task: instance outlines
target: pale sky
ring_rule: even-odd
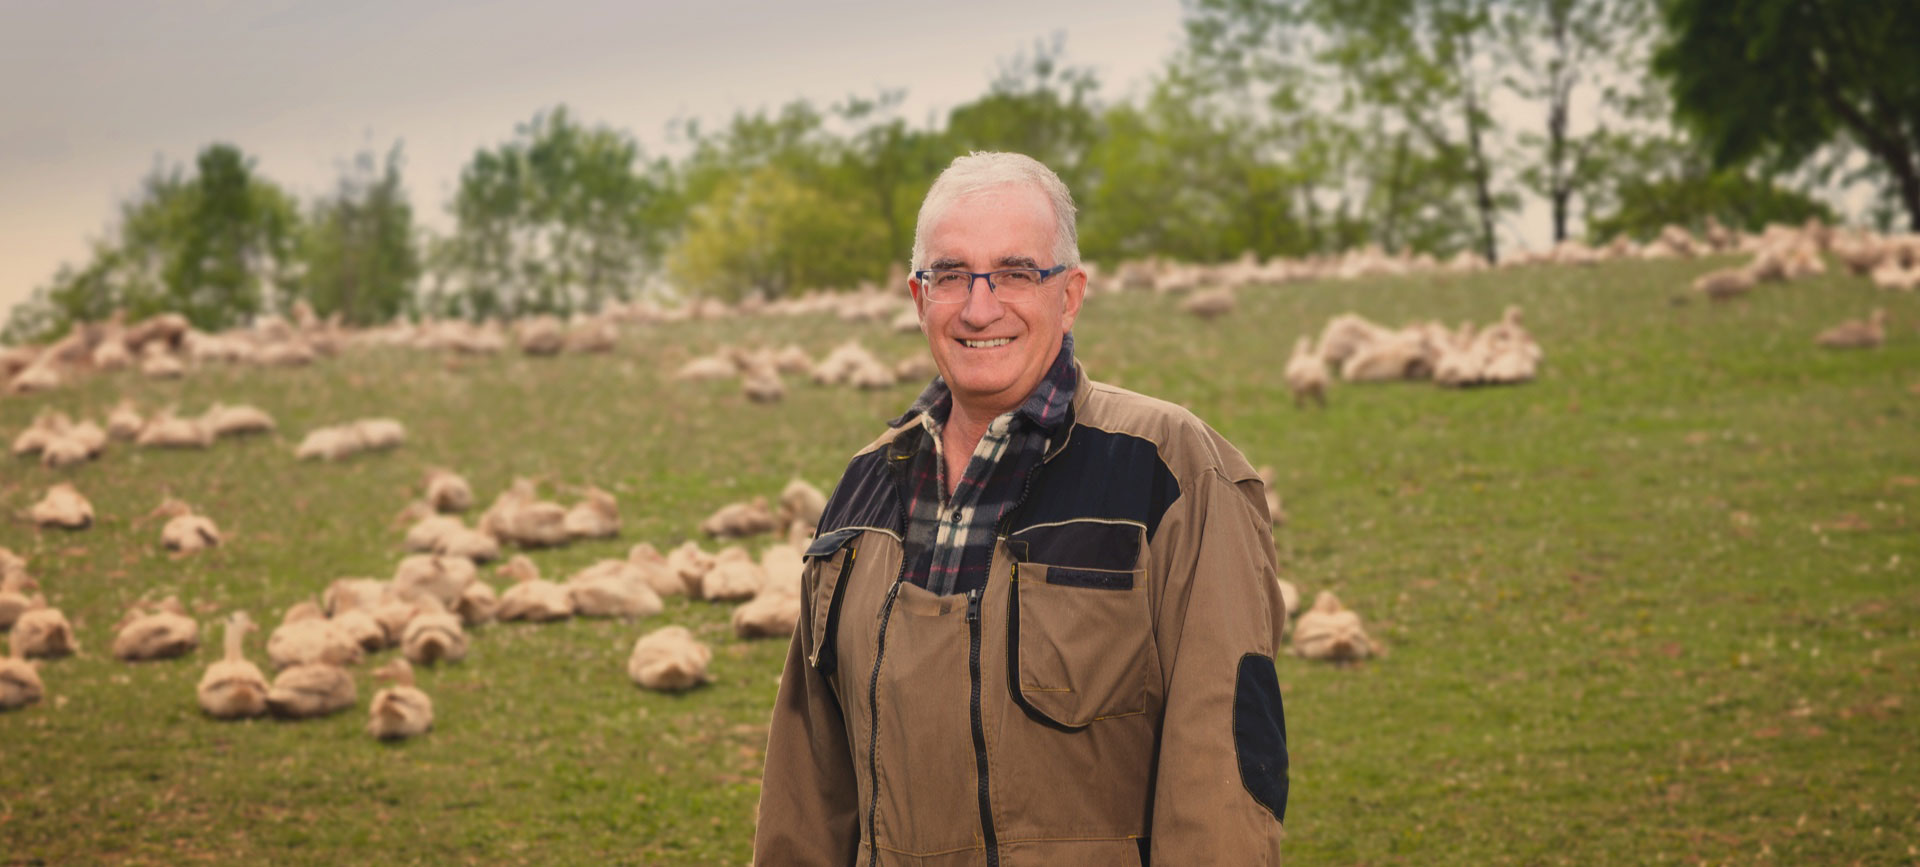
[[[914,124],[982,94],[1001,60],[1064,31],[1067,62],[1098,71],[1104,100],[1116,101],[1140,90],[1181,40],[1179,0],[1071,0],[1049,3],[980,0],[967,4],[865,0],[707,0],[697,3],[578,1],[530,3],[367,0],[170,0],[163,2],[0,0],[0,315],[50,279],[62,261],[79,265],[157,160],[186,164],[209,142],[230,141],[256,160],[256,171],[307,201],[332,189],[342,163],[367,146],[380,153],[400,139],[416,219],[439,231],[450,226],[444,210],[461,168],[476,150],[500,144],[537,111],[565,102],[582,121],[629,130],[652,154],[669,149],[666,127],[677,117],[699,117],[711,125],[733,114],[807,98],[821,107],[849,96],[905,88],[904,116]],[[936,61],[927,49],[932,42],[945,47]]]

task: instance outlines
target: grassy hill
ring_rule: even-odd
[[[1909,862],[1920,845],[1920,760],[1913,735],[1920,683],[1920,296],[1885,294],[1844,275],[1770,287],[1737,304],[1673,303],[1708,262],[1656,262],[1288,286],[1243,292],[1238,314],[1210,325],[1176,313],[1174,299],[1133,294],[1092,299],[1077,328],[1078,351],[1095,377],[1186,404],[1276,475],[1293,522],[1277,534],[1283,571],[1307,593],[1334,588],[1389,649],[1386,658],[1346,670],[1279,659],[1294,763],[1288,849],[1293,863]],[[778,406],[749,405],[734,386],[670,383],[673,367],[722,343],[798,342],[817,356],[852,334],[891,359],[919,346],[919,337],[812,316],[630,329],[612,357],[458,359],[401,350],[361,350],[305,370],[212,367],[175,383],[114,374],[45,396],[0,399],[0,432],[9,438],[46,405],[99,419],[120,395],[196,413],[212,400],[253,402],[277,416],[282,433],[185,454],[114,446],[99,462],[56,472],[22,459],[0,464],[0,544],[16,550],[79,629],[83,654],[46,664],[47,702],[0,716],[0,861],[740,863],[748,857],[766,725],[786,642],[734,640],[726,607],[675,599],[654,619],[482,627],[465,663],[420,673],[439,713],[435,732],[411,743],[380,745],[363,733],[372,664],[359,668],[360,708],[325,721],[216,723],[200,716],[192,687],[219,652],[215,619],[239,607],[267,624],[341,575],[390,576],[402,529],[391,523],[430,464],[461,469],[484,503],[517,474],[607,488],[621,498],[623,537],[532,555],[553,578],[647,540],[666,550],[721,503],[778,490],[794,474],[829,488],[850,454],[911,400],[918,384],[868,394],[799,383]],[[1521,387],[1453,392],[1416,384],[1336,387],[1327,411],[1295,411],[1280,378],[1291,339],[1348,310],[1385,322],[1491,320],[1516,303],[1548,353],[1540,381]],[[186,659],[129,666],[107,656],[112,626],[132,599],[157,591],[202,604],[203,649]],[[681,696],[635,690],[623,671],[634,638],[663,623],[687,624],[716,648],[712,685]],[[411,433],[403,449],[327,465],[294,462],[291,447],[307,429],[372,414],[403,419]],[[220,549],[179,561],[160,551],[158,521],[139,521],[169,491],[214,517],[233,537]],[[96,505],[97,525],[81,533],[37,532],[20,516],[50,483],[71,478]],[[1894,321],[1887,347],[1848,354],[1814,349],[1815,331],[1885,305]]]

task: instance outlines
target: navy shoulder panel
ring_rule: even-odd
[[[1145,525],[1150,542],[1165,512],[1181,495],[1178,482],[1159,454],[1158,446],[1145,438],[1075,425],[1066,446],[1039,470],[1039,478],[1013,520],[1013,528],[1090,518],[1129,520]]]
[[[816,536],[824,536],[846,527],[876,527],[898,532],[901,509],[893,474],[886,465],[891,449],[880,448],[855,456],[830,497],[816,531]]]

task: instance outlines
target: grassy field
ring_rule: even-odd
[[[1294,864],[1920,863],[1920,633],[1920,297],[1879,294],[1863,280],[1839,276],[1763,289],[1738,304],[1673,303],[1705,261],[1297,285],[1243,292],[1238,315],[1210,325],[1173,313],[1173,299],[1137,295],[1094,298],[1076,329],[1080,354],[1096,377],[1188,405],[1276,475],[1293,522],[1277,534],[1283,571],[1306,592],[1335,588],[1391,652],[1347,670],[1279,660],[1293,755],[1288,851]],[[192,687],[219,649],[216,629],[188,659],[129,666],[107,656],[113,621],[142,593],[174,593],[203,606],[202,627],[238,607],[267,622],[341,575],[388,576],[401,554],[393,518],[433,463],[462,469],[484,503],[516,474],[615,491],[626,523],[622,537],[533,555],[552,578],[646,540],[666,550],[717,505],[804,477],[823,487],[919,386],[867,394],[794,385],[784,404],[752,406],[732,386],[667,382],[677,363],[725,342],[797,341],[817,356],[850,334],[893,359],[919,339],[812,316],[632,330],[612,357],[450,359],[402,350],[366,350],[301,371],[213,368],[171,384],[114,374],[44,397],[0,399],[0,432],[10,439],[44,405],[98,418],[122,394],[195,413],[214,399],[253,402],[277,416],[282,433],[185,454],[113,448],[97,463],[57,472],[22,459],[0,465],[0,544],[17,550],[78,628],[84,653],[43,667],[49,700],[0,718],[0,862],[741,863],[748,858],[765,727],[786,642],[734,640],[726,607],[675,599],[657,619],[483,627],[467,662],[420,674],[439,711],[436,731],[412,743],[380,745],[363,733],[372,664],[359,669],[360,708],[322,721],[214,723],[198,714]],[[1548,355],[1538,383],[1460,393],[1415,384],[1336,388],[1328,411],[1294,411],[1280,377],[1291,338],[1348,309],[1382,321],[1492,319],[1517,302]],[[635,690],[623,671],[634,638],[663,623],[687,624],[716,648],[712,685],[681,696]],[[311,427],[366,415],[393,415],[411,428],[405,448],[329,466],[293,461],[292,446]],[[232,534],[226,547],[176,562],[159,551],[157,522],[138,522],[168,491],[193,503]],[[97,525],[83,533],[37,532],[20,516],[50,483],[71,478],[96,505]],[[1880,304],[1894,320],[1887,347],[1853,354],[1815,350],[1814,332]]]

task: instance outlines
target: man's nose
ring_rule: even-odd
[[[964,324],[974,328],[983,328],[998,320],[1004,314],[1004,307],[993,290],[989,286],[985,277],[975,276],[970,283],[968,297],[961,311],[961,318]]]

